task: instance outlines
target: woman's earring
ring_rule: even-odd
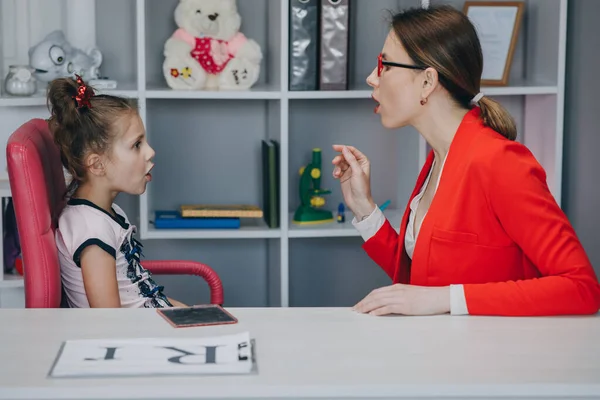
[[[424,98],[420,100],[420,103],[421,105],[425,105],[427,102],[427,98]]]

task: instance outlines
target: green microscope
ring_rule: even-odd
[[[321,165],[322,155],[320,147],[312,150],[312,162],[300,169],[300,177],[299,191],[301,203],[295,213],[292,221],[294,224],[305,225],[333,222],[333,215],[331,211],[319,209],[325,205],[325,200],[323,196],[331,193],[332,191],[320,188],[321,180]]]

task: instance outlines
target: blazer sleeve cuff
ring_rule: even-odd
[[[463,285],[450,285],[450,293],[451,315],[467,315],[469,314],[467,306],[465,294]]]
[[[383,225],[386,219],[381,210],[377,205],[372,212],[368,217],[361,221],[357,221],[355,216],[351,222],[358,231],[365,242],[375,235]]]

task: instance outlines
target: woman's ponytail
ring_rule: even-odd
[[[515,121],[506,109],[499,103],[489,98],[484,96],[478,102],[481,112],[481,117],[485,125],[504,136],[505,137],[510,140],[516,140],[517,136],[517,131]]]
[[[480,106],[482,119],[485,125],[501,134],[510,140],[516,140],[517,134],[515,122],[508,112],[502,105],[487,97],[482,97],[480,89],[483,66],[483,54],[476,28],[466,14],[450,5],[435,5],[427,8],[417,7],[395,14],[392,18],[392,27],[403,47],[414,64],[431,67],[437,71],[440,84],[444,87],[459,106],[469,109],[475,104]]]

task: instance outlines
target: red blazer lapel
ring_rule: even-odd
[[[398,242],[400,258],[399,263],[399,268],[397,268],[393,280],[394,283],[403,283],[408,284],[411,280],[411,274],[410,267],[411,261],[408,256],[405,249],[405,242],[404,238],[406,234],[407,225],[409,220],[410,210],[410,204],[415,196],[419,193],[426,179],[434,160],[434,155],[433,151],[430,151],[417,179],[417,181],[406,207],[403,216],[399,230],[399,238]]]
[[[483,126],[479,116],[479,107],[469,111],[458,128],[450,146],[435,195],[420,228],[411,263],[411,283],[419,285],[428,285],[433,277],[428,270],[430,243],[434,228],[441,221],[447,221],[460,217],[459,204],[454,208],[456,212],[451,215],[448,214],[448,208],[456,195],[456,191],[465,175],[465,171],[469,166],[469,152],[471,151],[472,143]],[[418,188],[422,185],[431,165],[420,172]],[[433,154],[430,153],[431,163],[433,163]]]

